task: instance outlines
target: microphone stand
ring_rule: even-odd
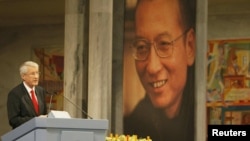
[[[51,106],[53,95],[52,93],[50,96],[49,109],[50,112],[51,110]]]
[[[68,98],[63,95],[60,95],[64,98],[79,110],[85,115],[89,118],[92,119],[93,119],[90,115],[89,116],[87,112],[86,112],[81,108],[75,104]],[[46,93],[50,95],[50,100],[49,109],[50,111],[52,99],[53,95],[57,95],[57,94],[55,91],[54,94],[48,92]]]
[[[88,118],[93,119],[91,116],[89,116],[87,112],[86,112],[81,108],[75,104],[71,101],[69,100],[71,99],[69,99],[63,95],[62,95],[65,99],[73,105],[79,110],[87,116]]]

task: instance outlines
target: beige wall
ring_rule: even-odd
[[[208,34],[208,40],[223,39],[235,39],[250,38],[250,12],[249,8],[250,2],[249,0],[208,0],[208,30],[207,28]]]

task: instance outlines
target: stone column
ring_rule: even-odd
[[[111,106],[112,100],[112,85],[111,87],[112,79],[112,52],[113,24],[113,0],[66,0],[65,30],[65,62],[64,95],[76,104],[78,105],[82,105],[82,100],[88,103],[87,107],[88,115],[96,119],[108,119],[111,128],[111,118],[112,110]],[[64,103],[64,109],[75,117],[81,117],[81,111],[75,106],[65,100]]]
[[[95,118],[108,119],[111,121],[111,97],[112,89],[111,91],[112,75],[112,23],[113,17],[112,13],[113,5],[113,0],[90,0],[90,5],[89,28],[89,57],[88,94],[88,111],[90,115]]]
[[[86,81],[85,75],[85,71],[87,66],[84,66],[84,60],[86,60],[86,56],[84,56],[84,43],[86,42],[84,39],[84,13],[86,5],[84,5],[83,0],[66,0],[65,7],[65,36],[64,53],[65,51],[64,58],[64,98],[64,110],[70,113],[71,116],[74,117],[81,118],[83,113],[81,112],[82,106],[83,101],[86,101],[85,97],[86,93],[84,90]]]
[[[197,15],[196,21],[197,19],[196,26],[196,52],[195,79],[196,85],[195,89],[196,99],[195,103],[196,108],[195,109],[196,113],[195,118],[196,124],[195,122],[196,128],[195,137],[195,141],[205,141],[206,139],[207,134],[206,133],[207,125],[205,121],[206,117],[206,94],[205,96],[206,88],[206,69],[207,65],[206,60],[207,58],[205,57],[207,52],[206,45],[207,47],[207,22],[208,8],[208,4],[207,0],[197,0],[197,6],[196,17]]]
[[[112,133],[121,134],[123,133],[123,68],[123,56],[124,30],[124,22],[125,16],[124,18],[125,6],[125,0],[114,0],[113,3],[113,42],[112,65],[112,111],[111,126],[110,128]]]

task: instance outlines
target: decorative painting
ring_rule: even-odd
[[[208,42],[207,63],[207,90],[206,95],[207,99],[208,119],[208,124],[250,124],[248,121],[244,120],[248,117],[250,110],[250,39],[242,39],[240,40],[216,40]]]
[[[39,64],[41,73],[40,76],[40,85],[44,87],[47,91],[48,92],[47,99],[48,110],[63,110],[63,95],[62,97],[63,91],[63,82],[64,62],[64,52],[62,47],[41,47],[39,48],[33,48],[32,50],[32,54],[33,60],[37,62]]]

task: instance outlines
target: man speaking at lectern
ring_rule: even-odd
[[[13,129],[17,127],[35,117],[47,117],[47,108],[45,98],[46,90],[38,85],[39,81],[39,65],[36,63],[32,61],[27,61],[22,64],[20,68],[20,74],[22,81],[22,83],[18,85],[11,90],[8,95],[7,104],[8,117],[9,123],[12,128]]]

